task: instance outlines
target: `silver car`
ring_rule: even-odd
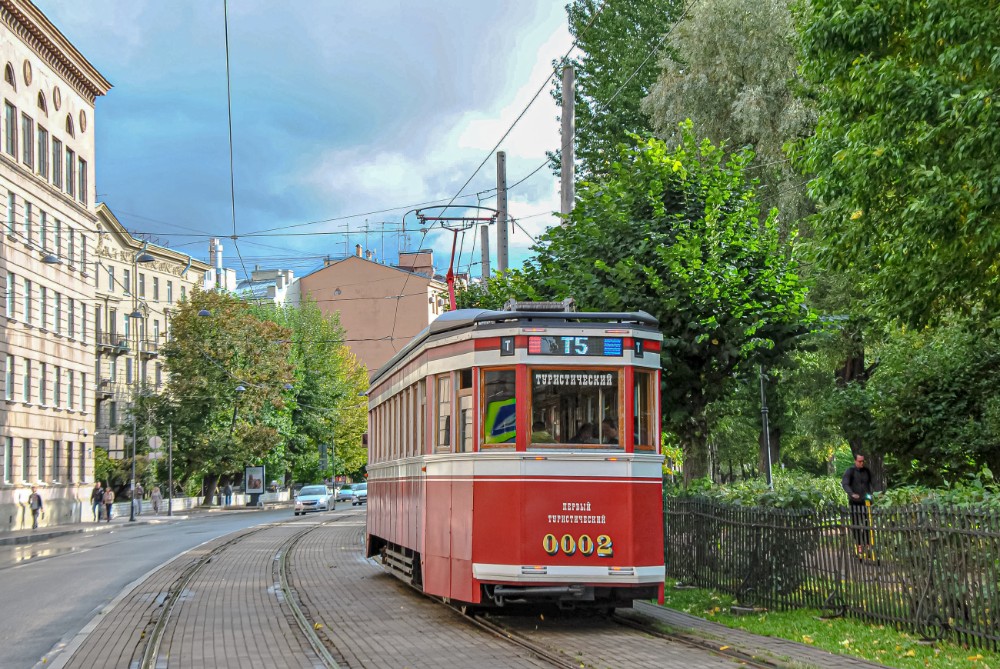
[[[327,511],[335,508],[335,501],[331,492],[325,485],[311,485],[301,488],[295,498],[294,511],[294,515],[304,514],[310,511]]]
[[[352,491],[354,484],[344,484],[337,492],[336,497],[336,501],[351,501]]]
[[[351,498],[352,506],[366,504],[367,500],[367,482],[355,484],[351,492]]]

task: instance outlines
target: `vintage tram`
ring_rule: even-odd
[[[655,319],[647,313],[583,313],[557,303],[515,303],[503,311],[459,310],[442,314],[373,376],[369,393],[369,492],[366,541],[368,557],[378,556],[395,574],[425,592],[461,606],[486,607],[525,602],[555,603],[562,607],[629,607],[633,599],[663,599],[664,559],[659,408],[661,336]]]

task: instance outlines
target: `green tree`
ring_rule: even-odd
[[[179,306],[171,319],[171,338],[161,351],[168,377],[164,393],[147,398],[151,414],[160,434],[166,434],[166,426],[172,424],[175,438],[174,463],[180,477],[203,474],[206,490],[212,491],[221,475],[239,471],[246,465],[261,462],[284,469],[285,442],[282,435],[290,433],[292,418],[288,405],[294,368],[290,361],[290,330],[254,314],[251,306],[235,297],[219,293],[197,292]],[[211,313],[209,317],[198,316],[202,309]]]
[[[753,155],[745,150],[729,154],[706,140],[698,144],[688,123],[683,124],[678,147],[671,150],[659,139],[642,140],[630,148],[622,148],[606,179],[581,184],[569,225],[552,228],[540,238],[536,260],[543,294],[574,297],[583,308],[602,310],[645,310],[658,318],[664,338],[663,425],[677,435],[685,449],[685,479],[690,480],[707,474],[707,407],[723,395],[726,382],[739,369],[773,362],[789,350],[810,321],[790,247],[779,239],[775,211],[762,218],[754,188],[744,172]]]
[[[575,125],[575,151],[580,173],[587,178],[606,173],[617,154],[617,144],[629,142],[629,134],[646,134],[652,129],[648,117],[641,109],[641,102],[647,95],[659,72],[656,53],[678,15],[682,3],[678,0],[574,0],[567,8],[569,28],[582,55],[571,60],[576,72]],[[553,92],[557,104],[562,105],[561,80],[556,80]]]
[[[995,3],[978,0],[889,1],[875,4],[853,0],[812,0],[798,9],[803,49],[802,72],[818,102],[819,121],[814,135],[798,144],[794,154],[799,169],[815,176],[808,189],[821,208],[813,223],[816,237],[813,251],[821,268],[850,272],[854,283],[862,288],[865,308],[879,315],[921,325],[957,311],[995,313],[1000,301],[998,286],[1000,175],[1000,133],[996,132],[1000,117],[994,98],[1000,90],[1000,71],[995,54],[1000,47],[1000,24]]]
[[[521,269],[514,268],[492,274],[486,282],[462,285],[456,292],[456,304],[458,309],[475,308],[501,310],[509,299],[529,301],[541,299],[530,275],[531,267],[527,266]]]
[[[868,386],[876,439],[886,455],[888,468],[896,481],[942,485],[979,472],[985,466],[1000,473],[1000,334],[999,323],[994,322],[985,332],[978,323],[966,320],[955,320],[934,328],[898,331],[879,352],[880,363]]]
[[[259,306],[255,308],[260,317],[273,321],[290,330],[289,347],[289,360],[295,372],[288,403],[291,419],[285,436],[288,444],[287,466],[295,481],[309,483],[334,475],[359,475],[366,463],[367,453],[361,440],[367,425],[367,411],[362,394],[367,390],[367,373],[344,342],[344,331],[337,316],[325,316],[314,302],[306,300],[296,307]],[[327,466],[323,468],[319,455],[322,448],[327,450]]]
[[[787,159],[782,146],[787,142],[812,134],[817,116],[808,101],[798,94],[802,84],[796,72],[798,64],[798,38],[788,0],[703,0],[692,4],[684,18],[671,33],[659,65],[659,75],[642,105],[657,135],[666,139],[677,137],[678,124],[690,117],[697,135],[734,148],[751,147],[756,155],[750,168],[765,186],[758,190],[764,210],[778,206],[782,220],[794,226],[799,219],[813,212],[803,181]]]

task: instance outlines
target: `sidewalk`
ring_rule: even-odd
[[[671,609],[636,601],[634,612],[656,619],[692,641],[708,647],[730,646],[747,655],[764,660],[779,666],[812,667],[820,669],[887,669],[885,665],[869,662],[849,656],[835,654],[809,645],[783,639],[758,635]]]
[[[221,507],[205,507],[197,506],[174,513],[169,517],[165,511],[155,515],[150,509],[144,509],[143,513],[135,516],[134,522],[129,520],[128,503],[116,504],[110,523],[103,520],[99,522],[85,521],[77,523],[6,532],[0,534],[0,545],[16,545],[46,541],[57,537],[80,533],[105,531],[147,524],[155,524],[185,520],[192,516],[210,513],[256,511],[256,507],[237,506]]]

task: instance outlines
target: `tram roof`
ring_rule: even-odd
[[[401,360],[430,337],[444,333],[466,329],[474,329],[481,324],[491,324],[522,321],[533,322],[539,321],[562,324],[587,322],[632,324],[654,330],[658,328],[658,320],[646,311],[630,312],[585,312],[503,311],[479,309],[460,309],[446,312],[438,317],[419,333],[402,349],[381,367],[377,371],[371,379],[372,384]]]

